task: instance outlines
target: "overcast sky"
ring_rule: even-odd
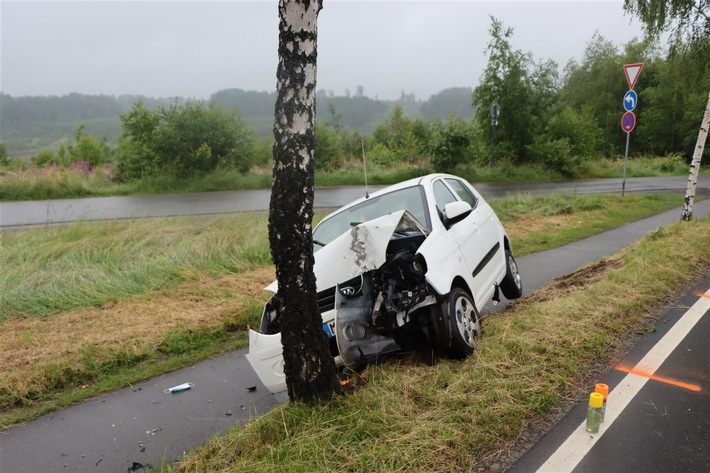
[[[13,96],[60,95],[71,93],[206,98],[216,91],[231,88],[265,91],[275,91],[278,32],[277,0],[243,1],[77,1],[0,1],[1,32],[0,91]],[[325,0],[318,22],[318,89],[342,95],[362,85],[366,96],[396,100],[403,91],[424,99],[448,87],[475,87],[485,67],[491,14],[513,30],[512,47],[532,53],[536,60],[554,59],[562,68],[571,58],[581,59],[586,45],[596,31],[619,46],[641,35],[640,24],[623,13],[622,1],[383,1]],[[621,64],[618,78],[625,80]]]

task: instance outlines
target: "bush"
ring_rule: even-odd
[[[71,152],[72,162],[82,161],[87,162],[92,166],[98,166],[106,163],[106,154],[102,145],[90,135],[82,135]]]
[[[551,170],[556,171],[567,177],[573,177],[579,164],[579,159],[571,153],[571,146],[567,138],[557,139],[553,139],[543,136],[536,136],[532,144],[528,146],[528,152],[535,160]]]
[[[118,155],[118,175],[126,179],[132,179],[159,172],[163,172],[182,177],[214,171],[220,166],[235,168],[242,172],[248,171],[252,163],[252,134],[236,111],[226,112],[214,103],[206,107],[202,102],[190,100],[183,105],[175,103],[170,108],[160,107],[155,111],[148,111],[141,102],[137,102],[129,113],[120,116],[123,128]]]
[[[444,125],[438,120],[434,122],[431,142],[430,146],[431,162],[436,170],[449,172],[455,169],[457,165],[464,163],[470,154],[471,140],[472,135],[469,124],[465,121],[452,115]]]

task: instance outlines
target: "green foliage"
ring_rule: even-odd
[[[556,140],[566,139],[569,143],[571,153],[577,157],[584,158],[591,158],[598,152],[601,141],[601,130],[597,125],[589,107],[584,106],[580,111],[576,111],[569,107],[564,107],[555,114],[551,118],[547,125],[547,133],[551,139]]]
[[[315,137],[315,166],[317,170],[331,171],[335,169],[339,166],[343,152],[342,141],[341,137],[336,128],[327,124],[317,123]]]
[[[471,157],[471,147],[473,134],[471,128],[471,124],[452,114],[448,119],[446,123],[436,120],[432,126],[432,134],[430,145],[431,163],[437,171],[442,171],[449,172],[454,170],[456,166],[463,163]]]
[[[624,9],[641,20],[647,33],[652,36],[658,36],[665,31],[671,32],[672,45],[685,41],[697,42],[710,37],[710,4],[706,2],[690,0],[624,0]]]
[[[128,179],[133,179],[158,172],[165,172],[179,176],[186,176],[213,171],[221,166],[246,172],[252,164],[252,137],[245,124],[236,111],[226,112],[214,103],[206,106],[201,102],[191,100],[182,105],[174,102],[169,108],[160,107],[155,111],[148,110],[141,102],[137,102],[129,113],[122,115],[123,132],[118,154],[119,176]]]
[[[9,163],[9,156],[4,142],[0,142],[0,165],[8,165]]]
[[[423,155],[429,138],[429,129],[426,123],[418,118],[413,120],[406,115],[402,106],[396,104],[389,117],[374,130],[373,135],[375,144],[387,149],[389,153],[383,153],[378,149],[372,151],[373,159],[380,164],[389,165],[412,161]]]
[[[475,89],[473,95],[473,103],[476,110],[476,118],[482,130],[492,135],[492,120],[488,111],[494,102],[500,105],[500,115],[496,133],[496,154],[499,148],[516,163],[524,163],[527,159],[528,146],[547,121],[557,90],[557,80],[556,64],[550,61],[543,63],[535,64],[531,54],[513,49],[510,42],[513,30],[504,26],[500,21],[491,17],[490,41],[487,48],[488,62],[480,83]]]
[[[528,146],[528,154],[535,160],[541,163],[547,168],[555,170],[566,177],[573,177],[579,163],[579,157],[572,155],[570,141],[566,138],[555,139],[549,138],[543,134],[535,136],[532,144]]]
[[[103,146],[95,139],[89,135],[82,135],[78,140],[72,152],[72,162],[82,161],[88,163],[92,166],[96,166],[104,164],[106,161],[106,153]]]

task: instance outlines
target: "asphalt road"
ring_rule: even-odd
[[[0,202],[0,228],[70,222],[78,220],[90,220],[221,214],[237,212],[268,210],[271,190],[250,190],[243,191],[131,196],[78,199],[65,199],[41,201]],[[512,183],[473,183],[485,198],[497,197],[513,192],[586,194],[597,193],[621,193],[622,179],[594,179],[556,182]],[[655,178],[628,178],[625,190],[630,193],[676,192],[682,197],[686,192],[687,176]],[[315,208],[337,208],[363,196],[365,192],[364,186],[323,187],[315,190]],[[710,195],[710,175],[699,179],[697,195]],[[368,191],[372,192],[382,186],[370,186]]]
[[[674,302],[655,324],[656,330],[644,334],[631,352],[601,379],[610,389],[604,421],[598,434],[588,434],[584,428],[587,406],[586,398],[580,402],[549,432],[518,460],[508,473],[597,473],[601,472],[698,473],[710,471],[710,348],[707,342],[710,331],[710,278],[706,278],[685,296]]]
[[[260,383],[243,356],[246,350],[240,350],[225,356],[209,360],[124,389],[101,396],[27,423],[9,428],[0,433],[0,473],[33,472],[125,472],[135,463],[156,467],[179,458],[183,453],[201,445],[212,435],[264,412],[286,398],[269,394]],[[679,220],[681,209],[679,208],[617,229],[611,230],[564,247],[518,258],[526,295],[546,284],[552,279],[567,274],[584,265],[620,250],[656,228]],[[710,216],[710,199],[697,203],[694,215],[698,218]],[[176,393],[165,393],[165,389],[188,382],[195,384],[191,389]],[[491,308],[483,308],[483,315]]]

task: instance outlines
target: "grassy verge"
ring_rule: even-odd
[[[607,360],[608,353],[619,348],[625,335],[636,328],[651,307],[707,269],[710,262],[710,219],[688,224],[676,224],[655,232],[628,249],[572,275],[486,321],[483,338],[473,356],[464,362],[443,361],[431,367],[408,362],[388,363],[368,368],[361,378],[367,381],[354,393],[311,408],[298,404],[282,405],[266,415],[208,443],[168,470],[182,472],[314,472],[318,471],[419,472],[473,471],[515,442],[532,420],[550,411],[567,397],[575,397],[592,364]],[[594,380],[587,380],[585,388],[590,390]]]
[[[273,278],[266,235],[266,213],[227,216],[85,223],[1,233],[0,253],[0,373],[0,426],[8,425],[97,394],[120,387],[245,344],[244,330],[247,324],[256,325],[266,296],[262,290]],[[560,244],[679,205],[675,196],[581,196],[575,197],[523,195],[492,201],[512,237],[517,255]]]

